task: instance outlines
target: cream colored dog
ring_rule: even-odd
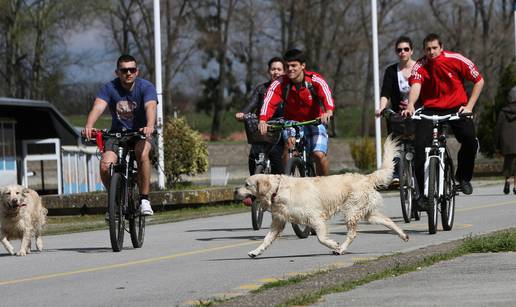
[[[10,185],[0,189],[0,238],[1,242],[9,253],[14,256],[14,249],[9,240],[16,239],[21,239],[20,249],[15,255],[24,256],[31,251],[31,238],[35,237],[37,250],[42,251],[43,245],[41,236],[41,232],[46,223],[47,209],[42,206],[41,199],[36,191],[17,185]]]
[[[287,222],[298,224],[308,225],[314,229],[320,243],[331,249],[334,254],[343,254],[356,236],[358,223],[362,218],[373,224],[381,224],[395,231],[403,241],[408,241],[409,237],[390,219],[381,213],[382,198],[376,187],[383,185],[387,185],[391,182],[394,166],[393,158],[399,149],[397,143],[389,136],[384,145],[384,155],[382,168],[368,175],[356,174],[348,174],[323,177],[312,177],[298,178],[282,175],[269,175],[259,174],[251,176],[247,179],[244,187],[239,188],[236,192],[237,198],[242,199],[253,196],[268,210],[272,212],[272,223],[270,229],[263,242],[258,248],[247,254],[253,258],[261,254],[277,237],[283,230]],[[341,213],[348,230],[346,240],[340,244],[329,238],[325,222],[337,213]]]

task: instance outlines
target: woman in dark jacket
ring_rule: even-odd
[[[386,68],[381,90],[380,107],[376,112],[376,116],[379,117],[382,111],[390,105],[390,108],[394,111],[398,113],[405,109],[408,103],[408,95],[410,88],[408,80],[415,62],[412,58],[413,52],[413,45],[411,39],[405,36],[401,36],[395,43],[395,51],[398,55],[399,61],[391,65]],[[398,163],[396,163],[393,179],[393,183],[399,182],[399,174]],[[389,135],[392,131],[389,122],[387,122],[387,131]]]
[[[503,192],[509,195],[510,187],[509,177],[513,177],[515,187],[513,189],[513,193],[516,194],[516,142],[514,141],[516,138],[516,86],[509,91],[508,98],[508,104],[502,108],[499,115],[495,132],[495,143],[500,153],[504,156],[503,173],[505,177],[505,182]]]

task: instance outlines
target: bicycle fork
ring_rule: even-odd
[[[445,148],[441,147],[438,148],[438,155],[430,154],[433,148],[429,147],[425,147],[425,156],[426,154],[424,169],[424,196],[429,197],[428,193],[429,189],[429,184],[430,162],[431,158],[436,158],[439,164],[438,179],[438,196],[441,197],[444,193],[444,158]]]

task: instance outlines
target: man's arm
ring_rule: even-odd
[[[474,84],[470,97],[466,106],[461,106],[459,109],[459,113],[465,112],[467,113],[471,113],[476,103],[483,88],[484,84],[484,79],[480,79],[479,81]]]
[[[147,122],[146,128],[145,126],[142,130],[142,131],[146,136],[147,138],[151,137],[151,136],[154,131],[154,129],[156,121],[156,117],[157,103],[155,100],[150,100],[152,101],[147,101],[145,104],[145,110]]]
[[[267,125],[266,121],[271,118],[276,110],[278,105],[283,99],[282,94],[281,96],[282,90],[282,83],[278,80],[274,80],[271,84],[268,89],[261,109],[260,116],[260,120],[258,126],[259,131],[263,135],[267,133]]]
[[[408,100],[408,104],[406,109],[402,111],[402,115],[406,117],[410,117],[415,111],[415,104],[419,97],[421,91],[421,87],[422,87],[421,83],[413,83],[410,88]]]
[[[333,115],[334,103],[330,87],[327,83],[321,76],[317,75],[313,75],[312,80],[317,87],[317,93],[319,100],[323,102],[324,108],[323,113],[321,116],[321,120],[323,124],[327,124],[330,120]]]
[[[105,100],[98,98],[96,98],[93,105],[92,109],[88,115],[87,119],[83,133],[86,138],[91,138],[91,134],[94,125],[99,118],[101,116],[108,105],[108,104]]]

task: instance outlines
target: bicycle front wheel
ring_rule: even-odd
[[[455,203],[455,195],[453,177],[453,169],[452,165],[449,160],[446,164],[444,174],[444,190],[443,195],[440,202],[441,208],[441,215],[443,230],[448,231],[452,229],[454,221]]]
[[[145,216],[140,214],[139,201],[138,186],[136,182],[134,182],[130,190],[131,194],[129,198],[130,200],[130,210],[128,218],[129,220],[129,230],[132,244],[134,248],[141,248],[143,245],[145,234]]]
[[[108,198],[109,227],[111,246],[114,252],[119,252],[123,246],[125,221],[124,216],[123,209],[127,202],[127,192],[126,181],[120,173],[114,173],[111,178],[110,183]]]
[[[293,157],[288,160],[287,165],[285,169],[285,174],[296,177],[306,177],[306,171],[304,163],[299,157]],[[310,234],[312,230],[311,227],[304,225],[293,224],[292,223],[292,227],[297,236],[302,239],[307,238]]]
[[[436,157],[431,157],[429,162],[428,192],[428,222],[429,234],[435,234],[437,230],[437,216],[439,200],[438,194],[439,168],[439,161]]]
[[[412,188],[411,190],[412,175],[409,166],[410,161],[405,160],[405,156],[401,156],[399,162],[399,169],[400,179],[399,183],[400,199],[403,218],[406,223],[410,223],[411,219],[412,197]]]

